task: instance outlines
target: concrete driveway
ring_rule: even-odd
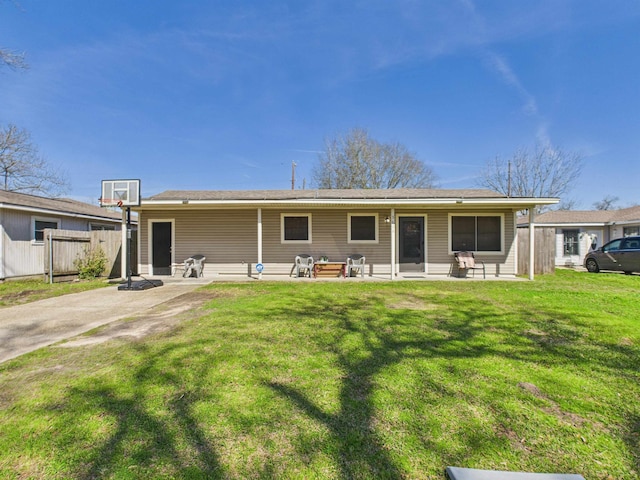
[[[114,286],[42,300],[22,305],[0,309],[0,363],[37,349],[75,336],[117,320],[137,315],[181,295],[195,290],[199,285],[192,283],[170,283],[159,287],[138,291],[120,291]]]

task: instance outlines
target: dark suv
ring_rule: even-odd
[[[640,272],[640,236],[631,236],[610,241],[602,247],[587,254],[584,260],[584,266],[589,272],[596,273],[602,270],[622,271],[626,274],[630,274],[633,272]]]

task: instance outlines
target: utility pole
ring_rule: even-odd
[[[292,165],[291,184],[291,189],[294,190],[295,188],[295,169],[297,165],[294,160],[293,162],[292,160]]]
[[[511,197],[511,160],[509,160],[508,165],[508,178],[507,193],[507,197]]]

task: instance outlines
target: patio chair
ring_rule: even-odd
[[[296,274],[296,278],[301,276],[306,276],[308,275],[311,279],[314,264],[314,260],[312,256],[305,254],[300,254],[295,257],[294,268]]]
[[[448,466],[445,471],[449,480],[584,480],[584,476],[577,474],[538,473],[516,472],[472,469],[468,468],[452,467]]]
[[[470,269],[473,273],[474,278],[475,276],[475,270],[483,270],[483,278],[486,279],[486,271],[484,262],[481,261],[477,263],[473,252],[465,251],[455,252],[454,255],[455,261],[457,265],[458,269],[458,277],[466,278],[468,272]]]
[[[183,277],[190,277],[194,276],[198,278],[203,276],[204,265],[206,258],[204,255],[198,254],[192,256],[185,260],[184,265]]]
[[[362,278],[364,278],[365,266],[365,256],[358,254],[353,254],[348,257],[346,263],[346,277],[352,277],[352,272],[359,273]]]

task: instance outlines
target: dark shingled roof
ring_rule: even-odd
[[[256,200],[254,201],[322,199],[330,200],[349,199],[357,200],[376,199],[430,199],[463,198],[508,198],[492,190],[478,189],[411,189],[401,188],[399,189],[326,189],[294,190],[257,190],[235,191],[206,191],[170,190],[154,195],[142,200],[208,200],[213,201]]]
[[[71,199],[54,199],[14,192],[0,190],[0,207],[7,208],[24,208],[24,207],[71,215],[80,215],[107,220],[121,220],[122,216],[120,212],[115,212],[93,205]]]

